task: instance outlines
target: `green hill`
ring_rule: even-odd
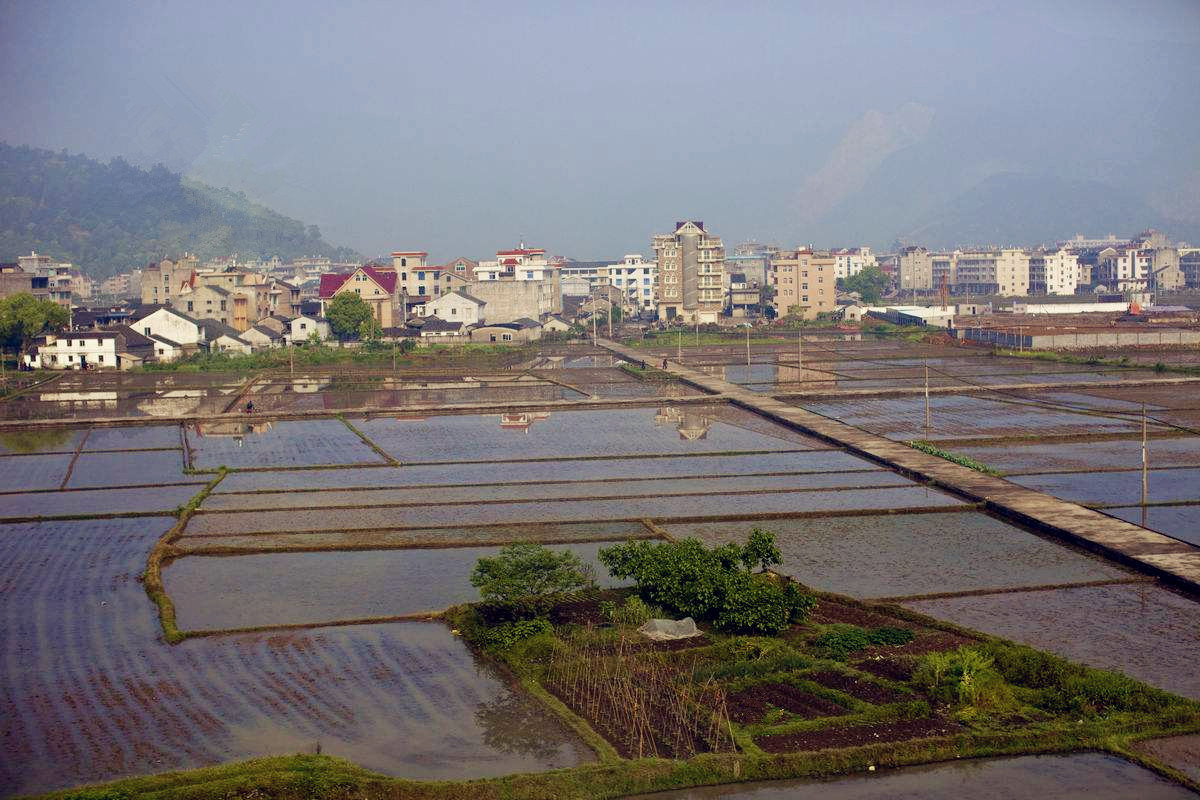
[[[159,165],[145,171],[117,157],[106,164],[84,156],[0,143],[0,261],[11,261],[33,250],[73,264],[94,277],[103,277],[188,251],[202,259],[238,253],[242,258],[279,256],[283,261],[304,256],[328,256],[338,259],[357,259],[357,252],[325,243],[317,226],[308,226],[248,200],[244,194],[213,188],[185,178]]]

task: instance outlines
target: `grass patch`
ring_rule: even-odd
[[[1001,476],[1001,472],[977,460],[942,449],[928,442],[919,440],[905,441],[908,446],[920,451],[985,474],[996,476]]]
[[[161,570],[164,561],[176,555],[175,542],[181,537],[189,519],[225,476],[228,471],[222,466],[216,476],[183,506],[176,510],[178,520],[155,544],[148,557],[146,569],[141,577],[144,589],[157,608],[165,640],[170,644],[175,644],[188,637],[177,626],[173,601],[167,593],[162,583]]]
[[[678,381],[679,378],[670,372],[648,365],[644,367],[624,362],[618,366],[623,372],[641,380],[661,382],[669,382]]]
[[[353,424],[342,414],[337,414],[336,417],[364,442],[368,446],[384,460],[389,466],[401,466],[400,462],[380,447],[363,432]]]

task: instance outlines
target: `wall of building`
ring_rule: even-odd
[[[549,279],[538,281],[483,281],[470,286],[470,294],[486,303],[483,313],[484,320],[489,323],[510,322],[523,317],[538,320],[545,314],[556,314],[562,311],[560,278],[556,275]]]

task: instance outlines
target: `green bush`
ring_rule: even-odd
[[[694,538],[678,542],[636,541],[601,549],[598,557],[615,578],[636,580],[641,595],[650,600],[701,620],[711,621],[724,630],[776,634],[791,622],[805,619],[816,602],[795,583],[783,588],[768,576],[751,574],[741,568],[764,564],[777,552],[772,534],[756,530],[745,548],[731,543],[710,550]]]
[[[886,645],[893,646],[906,644],[914,639],[914,634],[906,629],[887,627],[869,630],[849,624],[839,623],[831,626],[829,630],[814,640],[813,644],[833,658],[843,660],[851,653],[873,645]]]
[[[843,661],[851,653],[868,647],[871,643],[868,632],[860,627],[848,624],[833,624],[829,630],[816,638],[813,643],[815,647],[832,657]]]
[[[638,596],[634,595],[629,597],[620,605],[613,601],[604,601],[599,604],[600,614],[608,621],[620,625],[642,626],[653,616],[650,609]]]
[[[499,650],[508,650],[518,643],[527,639],[553,632],[553,627],[549,622],[543,619],[529,619],[506,623],[482,629],[478,634],[480,643],[486,647]]]
[[[1167,693],[1140,683],[1121,674],[1088,668],[1025,646],[999,642],[989,642],[979,646],[992,659],[1000,675],[1012,685],[1039,691],[1035,705],[1053,714],[1088,715],[1112,712],[1134,712],[1157,713],[1181,701]]]
[[[535,614],[545,613],[556,598],[593,584],[589,567],[571,552],[557,552],[540,545],[529,543],[520,543],[504,547],[498,556],[479,558],[470,577],[471,584],[478,588],[485,601]]]
[[[897,646],[906,644],[910,642],[914,639],[914,635],[912,631],[906,629],[890,627],[883,627],[871,631],[869,635],[872,644],[882,645]]]
[[[935,700],[954,704],[1001,711],[1013,708],[1015,703],[1011,690],[994,666],[993,659],[988,655],[970,647],[961,647],[953,651],[928,654],[921,659],[913,676],[913,682],[922,688]]]

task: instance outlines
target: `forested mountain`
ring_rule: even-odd
[[[308,226],[248,200],[245,195],[191,181],[159,165],[145,171],[117,157],[106,164],[84,156],[0,143],[0,261],[11,261],[33,250],[72,263],[94,277],[107,276],[188,251],[202,259],[236,253],[243,258],[279,256],[283,261],[302,256],[330,256],[336,259],[356,259],[356,252],[326,243],[315,225]]]

